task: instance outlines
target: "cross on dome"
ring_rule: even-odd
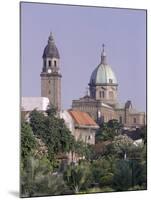
[[[107,63],[105,49],[105,44],[103,42],[102,46],[101,59],[101,64],[102,64],[106,65]]]
[[[54,43],[54,40],[52,32],[50,32],[50,35],[48,39],[48,43],[49,43],[53,41]]]
[[[104,51],[105,44],[102,44],[103,50]]]

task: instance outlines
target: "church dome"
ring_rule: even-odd
[[[108,65],[106,65],[100,64],[92,73],[90,80],[90,84],[117,84],[117,80],[115,75],[110,66]]]
[[[106,53],[104,51],[104,44],[103,46],[103,50],[101,54],[101,62],[92,73],[90,80],[90,85],[99,84],[116,84],[117,86],[117,80],[115,75],[113,71],[109,65],[107,64],[106,57]]]
[[[58,58],[59,60],[60,57],[59,52],[55,44],[54,37],[53,39],[52,33],[51,33],[48,40],[48,43],[44,50],[43,54],[43,58]]]

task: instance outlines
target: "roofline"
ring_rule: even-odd
[[[92,125],[82,125],[78,124],[80,125],[76,124],[75,123],[75,128],[82,128],[87,129],[88,128],[95,129],[95,130],[99,128],[99,126],[97,124],[96,126]]]

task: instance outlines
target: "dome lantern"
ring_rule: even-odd
[[[102,49],[103,47],[101,54],[101,64],[107,65],[107,58],[105,57],[107,57],[104,49],[105,45],[103,43],[102,45]]]

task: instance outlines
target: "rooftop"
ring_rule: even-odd
[[[49,103],[49,99],[45,97],[22,97],[21,100],[21,107],[22,109],[20,110],[25,111],[31,111],[35,109],[37,109],[39,111],[46,111],[48,107]]]
[[[70,110],[68,111],[70,115],[71,115],[77,125],[82,125],[86,126],[84,125],[89,126],[98,126],[94,120],[92,119],[88,113],[75,110]]]

